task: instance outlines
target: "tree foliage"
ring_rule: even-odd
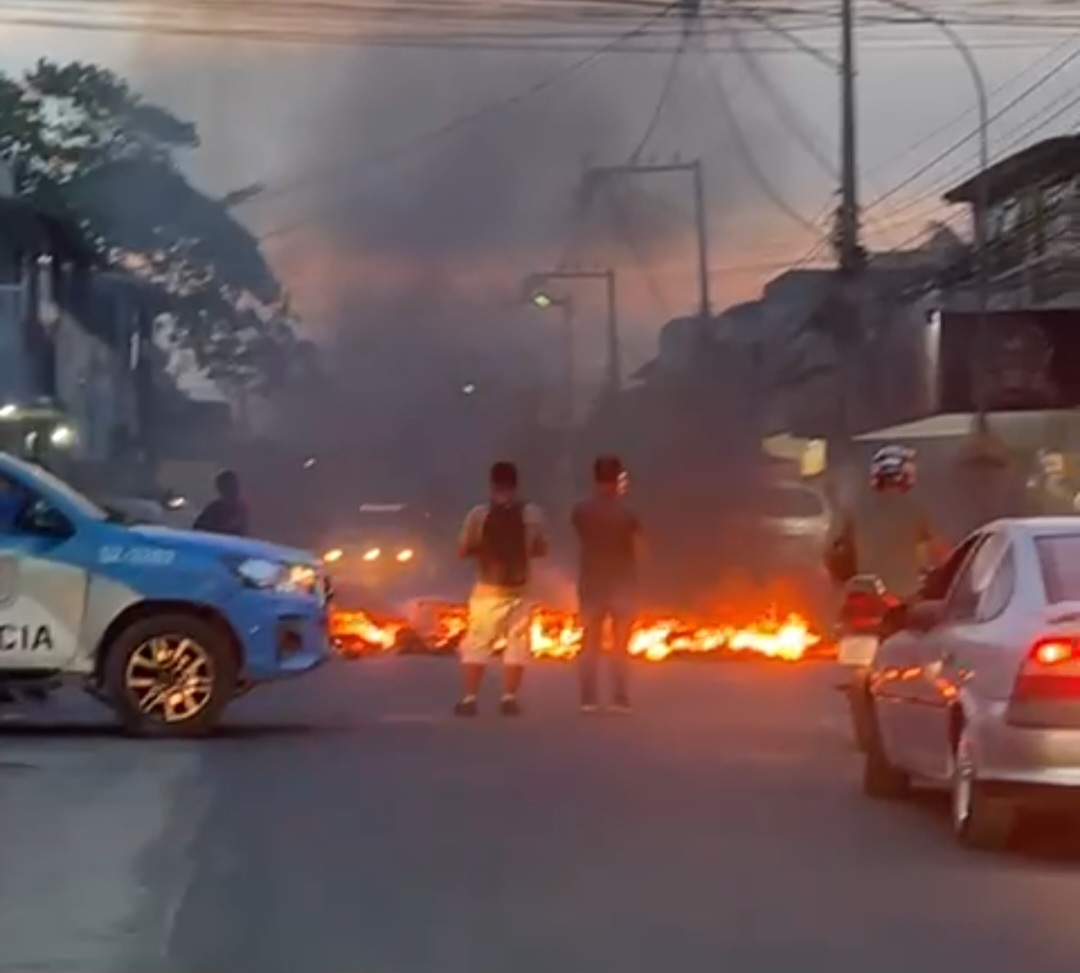
[[[169,342],[192,353],[198,366],[228,390],[248,391],[279,387],[290,366],[311,359],[311,345],[298,339],[286,297],[252,234],[234,218],[227,205],[193,188],[177,164],[181,153],[199,147],[196,126],[145,100],[111,71],[83,63],[58,64],[42,60],[18,79],[0,74],[0,156],[14,168],[20,192],[44,206],[77,220],[105,261],[134,273],[163,291],[170,311],[160,321]]]

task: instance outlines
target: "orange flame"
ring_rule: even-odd
[[[359,641],[379,650],[389,650],[394,647],[401,631],[405,627],[403,623],[393,622],[376,622],[368,613],[357,610],[338,610],[333,611],[331,615],[330,633],[332,638],[339,641]]]
[[[629,649],[631,656],[658,663],[677,654],[682,656],[715,653],[755,655],[790,662],[802,659],[823,640],[800,614],[792,613],[783,617],[772,614],[745,625],[696,625],[674,618],[642,621],[632,631]],[[530,632],[533,654],[538,658],[572,660],[581,649],[582,629],[575,615],[540,607],[534,612]],[[364,611],[334,611],[330,632],[337,638],[360,639],[376,650],[391,650],[405,626],[402,622],[378,623]],[[467,623],[467,608],[459,604],[439,609],[430,641],[435,648],[448,647],[464,633]]]

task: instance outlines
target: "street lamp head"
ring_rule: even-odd
[[[555,302],[553,298],[548,294],[542,291],[538,291],[532,295],[531,300],[534,306],[543,310],[549,309]]]
[[[546,286],[549,279],[547,275],[533,272],[526,275],[522,280],[520,285],[519,300],[523,303],[535,303],[536,296],[543,291]]]

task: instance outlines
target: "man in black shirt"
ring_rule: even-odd
[[[613,456],[600,456],[594,464],[594,491],[591,497],[578,503],[573,512],[572,523],[580,542],[579,600],[584,632],[579,666],[582,710],[590,714],[598,709],[598,668],[605,622],[611,619],[612,637],[613,710],[625,713],[630,711],[627,677],[629,643],[635,616],[637,579],[642,550],[642,531],[639,519],[627,506],[624,497],[626,474],[620,459]]]

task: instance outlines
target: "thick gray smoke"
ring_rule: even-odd
[[[236,66],[213,82],[211,124],[201,123],[205,151],[218,158],[272,145],[278,169],[286,158],[307,186],[251,207],[246,213],[258,230],[297,222],[296,231],[273,239],[268,249],[300,307],[306,308],[328,350],[329,373],[318,398],[294,416],[321,415],[320,424],[302,423],[315,448],[349,450],[368,471],[414,480],[421,469],[454,466],[461,476],[479,477],[479,465],[496,451],[514,449],[523,389],[560,382],[560,331],[556,314],[544,318],[514,305],[521,275],[561,260],[576,237],[578,260],[619,267],[623,325],[629,336],[657,332],[668,316],[694,307],[691,202],[688,181],[661,178],[620,192],[622,219],[612,220],[610,200],[597,199],[584,221],[576,191],[586,164],[626,161],[650,120],[670,62],[666,56],[612,55],[534,96],[435,139],[421,139],[383,165],[364,161],[479,107],[523,91],[570,60],[556,55],[324,49],[244,62],[275,94],[267,99],[250,80],[230,89]],[[685,58],[646,155],[658,159],[704,157],[714,238],[728,226],[727,216],[756,199],[752,180],[729,135],[705,58],[694,53]],[[582,375],[597,375],[602,352],[602,304],[585,288],[576,289]],[[781,140],[769,113],[742,93],[736,106],[746,136],[774,174]],[[679,264],[662,310],[649,297],[657,289],[639,263]],[[181,83],[185,72],[174,64],[170,87]],[[465,384],[474,384],[485,395],[460,395]]]
[[[629,188],[619,194],[624,219],[613,224],[609,199],[597,198],[584,220],[577,190],[586,163],[622,161],[634,149],[653,110],[666,64],[662,58],[620,58],[403,155],[392,165],[348,171],[348,159],[363,159],[405,132],[419,132],[528,85],[559,67],[553,59],[379,54],[369,56],[323,100],[312,142],[321,157],[340,160],[332,177],[304,193],[304,206],[323,217],[308,227],[314,247],[330,250],[345,272],[330,282],[320,277],[320,299],[332,328],[335,363],[344,373],[336,388],[348,411],[370,416],[378,401],[379,428],[360,422],[349,428],[390,465],[443,454],[439,444],[460,434],[454,418],[468,424],[477,438],[493,449],[504,432],[505,404],[490,413],[471,400],[435,413],[429,406],[474,374],[512,384],[559,380],[557,372],[538,373],[538,361],[557,363],[558,326],[512,306],[520,275],[558,262],[575,236],[585,260],[622,264],[624,327],[657,330],[663,323],[652,309],[639,313],[642,269],[630,262],[621,234],[632,233],[636,252],[648,255],[687,245],[692,226],[670,210],[690,212],[689,184],[676,178],[648,183],[648,196]],[[721,214],[746,196],[750,180],[736,153],[725,149],[721,113],[710,103],[693,57],[686,58],[684,80],[662,117],[651,152],[657,158],[708,156],[711,210]],[[588,367],[598,365],[601,306],[579,291],[582,354]],[[401,273],[391,281],[346,272],[353,259],[359,268],[372,259]],[[758,120],[749,113],[744,122],[757,147],[769,149]]]

